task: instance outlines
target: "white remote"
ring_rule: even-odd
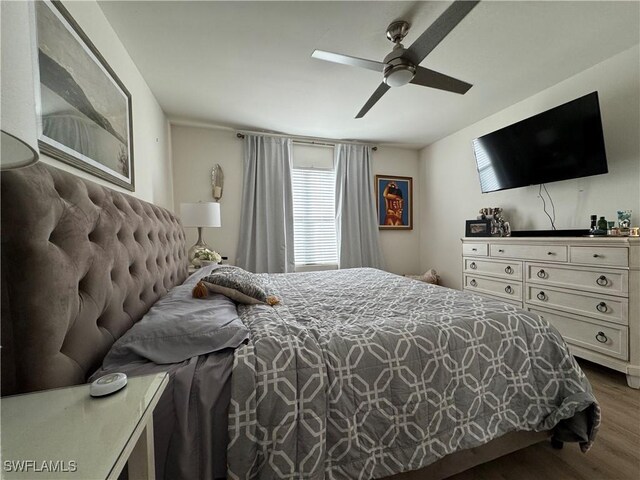
[[[125,387],[127,383],[127,376],[123,373],[112,373],[103,376],[94,381],[90,386],[90,395],[93,397],[99,397],[111,394]]]

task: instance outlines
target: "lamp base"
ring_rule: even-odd
[[[213,249],[203,240],[202,235],[202,227],[198,227],[198,240],[188,251],[188,258],[189,264],[195,267],[200,267],[200,263],[199,259],[195,259],[196,254],[203,251],[212,251]],[[198,260],[196,265],[194,264],[194,260]]]

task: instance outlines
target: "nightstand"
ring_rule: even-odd
[[[2,479],[29,479],[38,478],[57,479],[66,478],[89,479],[117,479],[127,462],[130,480],[155,479],[153,432],[153,411],[168,382],[168,374],[163,373],[149,376],[130,377],[125,388],[109,396],[97,398],[90,397],[88,384],[0,398],[1,417]]]

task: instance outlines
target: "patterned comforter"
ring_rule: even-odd
[[[240,317],[252,332],[250,342],[236,350],[232,378],[232,397],[229,419],[228,473],[230,478],[376,478],[423,467],[452,452],[481,445],[510,431],[558,429],[564,440],[577,440],[585,451],[593,440],[599,424],[599,410],[589,384],[558,332],[536,315],[484,297],[419,282],[373,269],[346,270],[266,276],[272,290],[283,300],[279,306],[239,306]]]

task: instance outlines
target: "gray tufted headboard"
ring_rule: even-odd
[[[150,307],[172,287],[184,281],[187,275],[187,264],[184,232],[178,219],[168,211],[41,163],[25,169],[3,172],[1,176],[1,216],[2,328],[1,335],[2,391],[4,395],[82,383],[97,368],[113,343],[147,312]]]

